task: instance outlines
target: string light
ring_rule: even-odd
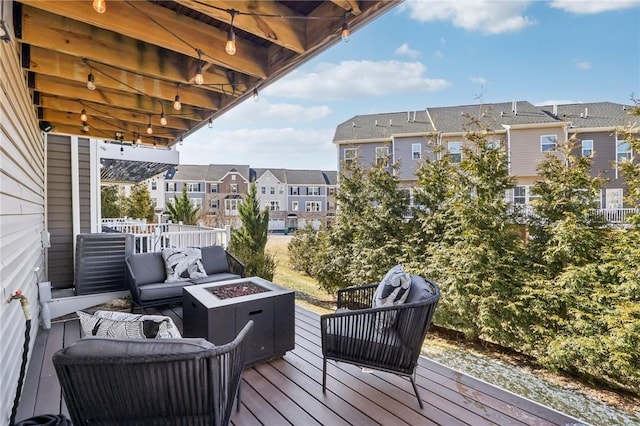
[[[83,109],[82,108],[81,115],[80,117],[82,122],[86,122],[87,120],[87,116],[86,111],[87,110]]]
[[[202,52],[200,49],[196,49],[196,51],[198,55],[198,61],[197,72],[195,78],[195,83],[198,85],[202,85],[204,82],[203,72],[202,61]]]
[[[180,96],[178,92],[179,88],[179,84],[178,83],[177,92],[175,98],[175,100],[173,106],[174,110],[179,111],[180,111],[182,107],[180,99]]]
[[[227,41],[225,47],[226,54],[233,55],[236,53],[235,34],[233,30],[234,17],[238,14],[238,11],[232,9],[228,11],[231,16],[230,28],[227,37]]]
[[[106,0],[94,0],[93,3],[93,9],[98,13],[105,13],[106,9]]]
[[[83,132],[87,132],[89,131],[89,127],[86,121],[86,120],[82,122],[82,130]]]
[[[345,13],[342,26],[341,33],[341,38],[343,42],[348,42],[350,39],[350,32],[349,25],[346,18],[347,18],[347,14]]]
[[[259,100],[259,94],[257,88],[254,88],[253,91],[252,97],[254,102],[258,102]]]
[[[151,122],[151,118],[149,115],[149,122],[147,127],[146,132],[148,135],[152,135],[153,133],[153,131]]]
[[[142,144],[142,139],[139,133],[137,133],[136,142],[136,144]]]
[[[95,83],[95,79],[93,73],[90,71],[87,78],[87,88],[92,91],[96,89]]]
[[[212,118],[209,118],[208,121],[208,128],[212,128],[213,126]]]

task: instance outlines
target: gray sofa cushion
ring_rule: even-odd
[[[67,355],[109,357],[129,357],[135,355],[157,355],[166,354],[168,355],[204,352],[216,347],[213,344],[202,338],[160,339],[126,339],[91,337],[86,337],[65,348],[64,351]]]
[[[135,276],[137,286],[148,284],[163,282],[166,280],[165,264],[161,253],[157,252],[149,253],[136,254],[129,257],[127,259]]]
[[[239,275],[226,272],[222,272],[220,273],[216,273],[203,278],[189,280],[194,284],[203,284],[220,281],[227,280],[243,278]]]
[[[169,298],[177,298],[182,297],[183,291],[183,287],[186,286],[192,285],[192,281],[179,281],[175,282],[164,282],[142,285],[144,286],[139,286],[140,299],[143,301],[148,301]]]
[[[228,264],[225,249],[221,246],[209,246],[201,248],[202,262],[206,271],[207,275],[210,275],[222,272],[228,272],[229,268]]]

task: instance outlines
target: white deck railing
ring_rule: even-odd
[[[148,223],[144,221],[117,218],[119,219],[102,219],[102,225],[115,232],[132,233],[135,237],[135,253],[157,252],[165,248],[176,247],[203,247],[213,245],[219,245],[227,249],[230,242],[230,227],[220,228],[212,228],[169,223],[158,224]]]
[[[631,215],[640,213],[640,209],[630,208],[612,208],[608,209],[590,209],[589,214],[592,219],[601,218],[605,223],[614,224],[625,224],[629,223],[629,218]],[[521,219],[526,219],[535,215],[535,209],[530,205],[517,205],[517,210]]]

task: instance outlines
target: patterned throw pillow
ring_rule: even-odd
[[[177,328],[173,322],[169,317],[153,315],[131,314],[119,312],[107,311],[97,311],[93,314],[82,311],[76,312],[80,320],[81,329],[83,337],[90,336],[110,337],[119,338],[180,338],[181,336]]]
[[[205,278],[207,274],[202,263],[201,250],[198,248],[167,248],[162,250],[162,255],[165,265],[167,278],[165,282],[185,281],[190,279]]]
[[[378,286],[374,294],[372,307],[377,307],[392,306],[399,305],[405,302],[408,296],[411,283],[411,275],[404,271],[402,265],[397,265],[389,270]],[[393,325],[396,319],[396,312],[384,312],[378,318],[376,326],[381,331]]]

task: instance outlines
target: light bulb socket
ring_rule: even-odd
[[[95,80],[94,76],[91,72],[88,74],[87,81],[87,88],[90,90],[95,90],[96,88],[95,84]]]
[[[81,112],[81,117],[80,117],[82,122],[86,122],[87,120],[87,116],[86,111],[84,108]]]
[[[212,128],[213,127],[213,123],[211,118],[209,118],[208,123],[208,128]]]
[[[259,100],[259,94],[257,88],[255,88],[253,89],[252,98],[254,102],[258,102]]]
[[[175,97],[175,100],[173,106],[174,110],[178,110],[177,111],[181,110],[182,107],[180,99],[180,95],[177,94]]]

